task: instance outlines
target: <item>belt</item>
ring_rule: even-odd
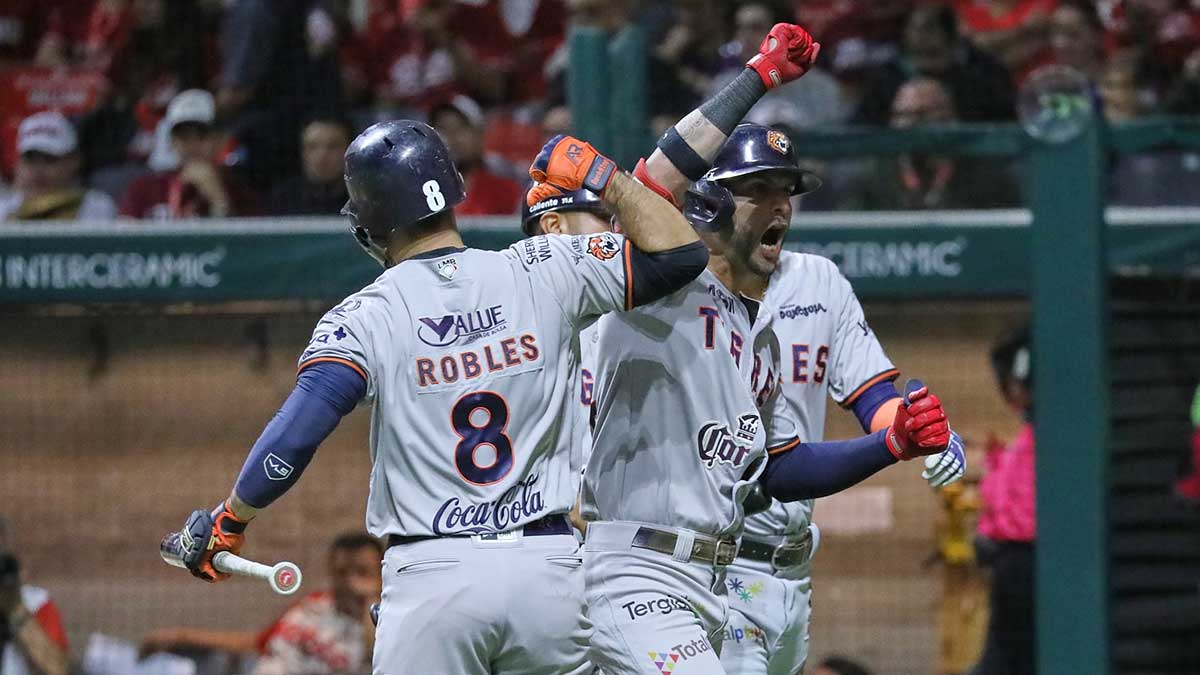
[[[738,558],[769,563],[776,569],[784,569],[797,566],[808,561],[811,556],[813,540],[811,536],[805,536],[800,542],[788,542],[778,546],[743,538],[738,553]]]
[[[526,524],[521,528],[524,536],[570,535],[574,532],[565,516],[561,514],[553,514]],[[407,536],[392,534],[387,537],[387,547],[414,543],[427,540],[445,538],[437,535],[423,535]],[[450,537],[477,537],[483,540],[494,540],[503,533],[490,532],[479,534],[467,533],[448,535]]]
[[[709,538],[696,538],[692,544],[689,560],[705,562],[722,566],[729,565],[734,560],[737,550],[737,542],[733,540]],[[679,535],[674,532],[646,527],[640,527],[631,543],[631,547],[651,550],[669,555],[674,555]]]

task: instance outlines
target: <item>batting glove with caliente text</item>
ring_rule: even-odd
[[[531,206],[544,199],[553,195],[583,188],[602,196],[617,169],[614,161],[598,152],[589,144],[571,136],[557,135],[547,142],[529,169],[529,174],[536,184],[527,194],[527,202]]]

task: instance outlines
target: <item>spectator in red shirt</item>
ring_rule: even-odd
[[[382,587],[380,568],[384,548],[378,540],[364,533],[346,533],[334,540],[329,549],[329,566],[332,582],[329,590],[309,594],[299,600],[276,621],[262,631],[232,631],[228,632],[183,628],[160,629],[147,635],[142,644],[142,653],[165,650],[202,649],[225,651],[235,654],[259,654],[252,675],[324,675],[369,671],[375,633],[369,610],[371,604],[379,601]]]
[[[179,169],[141,176],[130,185],[121,202],[120,215],[142,219],[166,219],[196,217],[219,217],[257,215],[258,210],[252,192],[237,183],[217,164],[216,157],[218,138],[215,128],[215,106],[213,96],[207,91],[195,89],[181,92],[169,104],[164,122],[170,134],[171,146],[179,161]]]
[[[366,32],[347,43],[343,50],[344,72],[352,87],[367,88],[381,115],[386,117],[415,116],[433,100],[442,100],[467,91],[488,101],[501,99],[504,91],[504,77],[494,66],[480,62],[468,40],[458,38],[453,20],[457,4],[452,0],[422,0],[415,3],[392,2],[375,8],[368,19]]]
[[[65,675],[68,671],[68,643],[57,607],[44,589],[22,583],[20,565],[8,537],[6,523],[0,518],[0,671],[6,675]]]
[[[467,195],[466,200],[454,210],[461,215],[504,215],[516,213],[524,191],[519,183],[503,176],[501,171],[490,167],[483,151],[483,140],[486,121],[480,107],[470,98],[460,95],[434,108],[430,115],[430,123],[445,139],[455,163],[464,176]]]
[[[991,356],[1000,389],[1008,405],[1024,418],[1024,424],[1008,447],[989,449],[988,467],[979,488],[982,505],[978,525],[977,556],[981,563],[991,567],[991,613],[984,651],[974,673],[978,675],[1035,675],[1035,670],[1034,545],[1036,538],[1036,482],[1034,444],[1032,367],[1030,329],[1026,326],[996,344]]]
[[[1034,69],[1050,60],[1049,35],[1052,15],[1058,4],[1058,0],[955,0],[954,5],[967,35],[971,41],[1003,61],[1019,84]]]

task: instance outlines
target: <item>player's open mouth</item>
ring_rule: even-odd
[[[782,242],[787,230],[787,223],[773,224],[766,230],[762,236],[761,241],[762,246],[770,248],[777,246]]]

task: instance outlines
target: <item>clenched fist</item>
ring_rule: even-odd
[[[773,26],[760,46],[759,53],[750,59],[746,65],[757,72],[768,90],[801,77],[812,67],[820,51],[820,46],[804,28],[794,24],[779,23]]]

